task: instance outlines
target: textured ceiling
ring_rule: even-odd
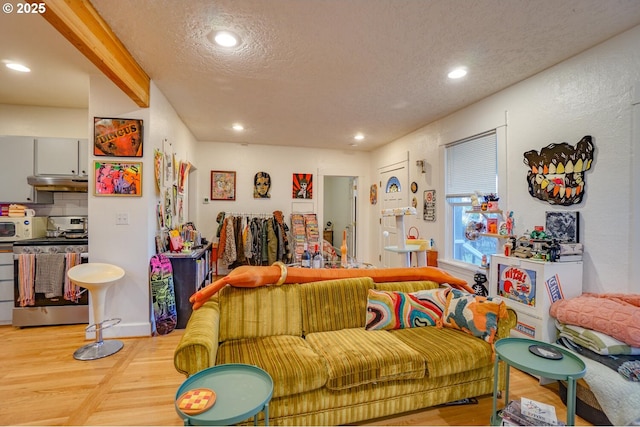
[[[168,99],[198,140],[369,150],[393,140],[535,74],[640,23],[640,0],[209,0],[93,0],[91,2]],[[214,47],[206,38],[211,29],[230,29],[241,36],[242,46],[232,51]],[[39,103],[28,96],[8,98],[12,89],[6,87],[3,70],[0,75],[0,103]],[[11,30],[16,34],[32,23],[44,37],[49,37],[46,21],[16,23],[11,15]],[[470,74],[457,82],[445,78],[452,66],[466,65]],[[75,56],[68,45],[49,49],[52,62],[61,54]],[[82,58],[68,61],[85,72],[95,68]],[[363,132],[367,139],[352,148],[354,133]],[[239,134],[230,129],[234,122],[244,123],[246,130]],[[0,38],[6,36],[5,15],[0,18]],[[1,46],[0,60],[5,59],[5,46]],[[58,102],[74,103],[61,95]]]

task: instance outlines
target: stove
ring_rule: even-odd
[[[88,238],[44,237],[14,242],[13,249],[14,257],[20,254],[57,253],[68,253],[73,252],[80,253],[87,257],[88,251]]]
[[[14,305],[12,313],[12,325],[20,327],[31,326],[88,323],[88,291],[70,285],[66,277],[67,270],[76,264],[88,262],[88,240],[86,226],[86,217],[49,217],[49,229],[64,232],[60,237],[41,237],[13,242],[14,276]]]

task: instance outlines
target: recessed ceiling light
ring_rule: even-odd
[[[238,123],[234,123],[232,127],[235,131],[240,131],[244,130],[244,126]]]
[[[21,72],[30,72],[31,70],[27,67],[21,64],[15,63],[7,63],[6,66],[7,67],[13,70]]]
[[[216,44],[223,47],[233,47],[239,45],[239,37],[233,33],[229,31],[215,31],[213,35],[213,39]]]
[[[355,140],[359,141],[364,140],[365,136],[361,133],[357,133],[354,137]]]
[[[459,67],[452,70],[452,71],[448,73],[448,77],[451,79],[458,79],[464,77],[467,73],[467,69],[464,67]]]

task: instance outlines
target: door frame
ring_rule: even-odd
[[[317,189],[317,199],[318,203],[317,208],[317,212],[318,224],[323,226],[326,222],[324,215],[324,178],[327,176],[333,176],[352,177],[357,180],[359,186],[368,181],[368,173],[363,169],[352,168],[319,168],[317,171],[317,186],[314,179],[314,185]],[[368,224],[368,211],[363,204],[363,197],[357,197],[357,192],[354,192],[354,198],[352,202],[355,208],[355,222],[360,231],[355,233],[355,241],[353,250],[356,255],[359,262],[370,262],[369,259],[373,256],[368,249],[371,245],[368,234],[362,232],[363,228],[363,224]]]
[[[399,267],[399,257],[397,253],[393,253],[385,250],[384,246],[397,244],[396,239],[405,239],[405,236],[400,236],[397,232],[395,218],[385,217],[382,216],[382,210],[385,209],[386,189],[386,181],[383,182],[382,175],[398,170],[402,171],[402,176],[398,176],[402,189],[402,195],[404,203],[400,206],[393,206],[393,208],[408,206],[409,202],[409,168],[408,151],[405,159],[399,160],[380,167],[378,169],[377,181],[379,185],[378,193],[378,198],[381,204],[381,209],[378,210],[378,224],[379,246],[378,261],[384,268],[391,267]],[[391,237],[384,237],[384,233],[386,228],[394,230],[388,230],[390,234],[394,233],[395,238]],[[386,220],[394,224],[387,226],[384,224]]]

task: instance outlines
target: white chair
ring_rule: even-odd
[[[91,332],[95,330],[95,342],[85,345],[74,352],[74,358],[80,360],[93,360],[109,356],[121,350],[124,344],[118,340],[103,341],[102,330],[115,325],[122,320],[118,318],[105,319],[104,312],[105,298],[108,288],[122,278],[125,274],[123,269],[114,265],[103,263],[83,263],[70,268],[67,273],[70,281],[80,287],[86,288],[89,292],[93,309],[93,323],[88,326],[86,331]]]

